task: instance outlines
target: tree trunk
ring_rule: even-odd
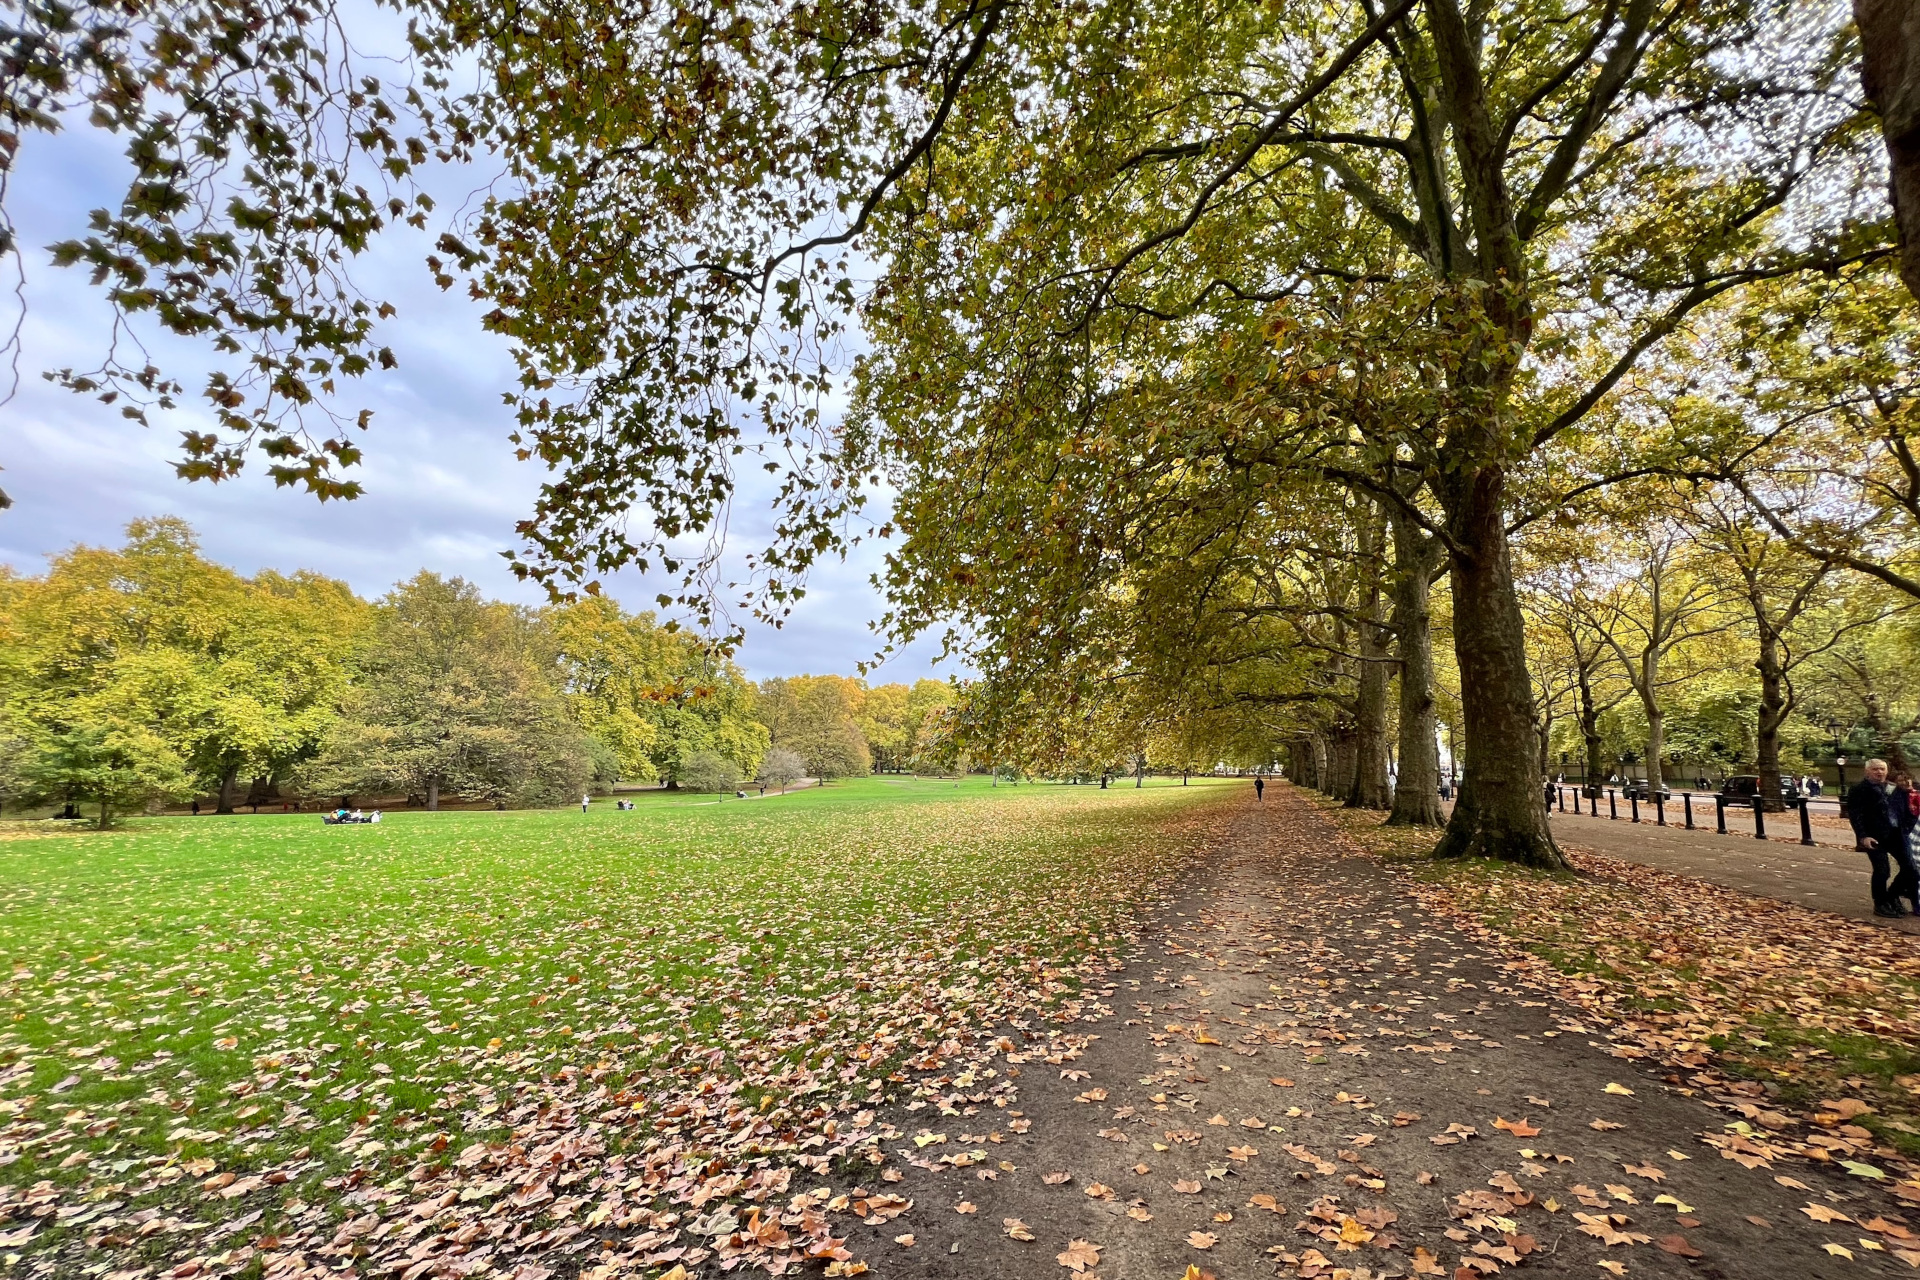
[[[1444,821],[1438,794],[1440,771],[1434,701],[1430,583],[1440,545],[1425,535],[1402,512],[1393,514],[1396,571],[1392,615],[1399,666],[1399,774],[1387,825],[1412,826],[1439,826]]]
[[[227,767],[221,777],[218,789],[216,814],[234,814],[237,783],[238,765]]]
[[[425,807],[427,811],[437,812],[439,808],[440,786],[437,778],[429,778],[426,785],[426,802]]]
[[[1380,626],[1362,625],[1359,650],[1363,660],[1359,671],[1353,744],[1355,756],[1352,784],[1345,797],[1345,807],[1372,810],[1387,810],[1391,805],[1388,760],[1388,719],[1390,670],[1384,632]],[[1377,598],[1368,610],[1370,617],[1378,612]]]
[[[1642,657],[1642,676],[1638,688],[1647,722],[1644,768],[1650,794],[1662,784],[1662,758],[1664,751],[1664,712],[1658,701],[1660,646],[1656,641]]]
[[[1901,275],[1911,293],[1920,299],[1920,8],[1910,0],[1854,0],[1853,6],[1863,48],[1862,81],[1866,96],[1880,116],[1890,164],[1890,197],[1895,212],[1901,247]]]
[[[1598,725],[1598,711],[1594,700],[1591,680],[1592,668],[1583,664],[1578,670],[1579,692],[1579,721],[1585,749],[1583,784],[1594,785],[1603,777],[1603,740]]]
[[[1785,695],[1785,682],[1779,659],[1778,637],[1763,621],[1759,633],[1759,656],[1755,664],[1760,677],[1761,695],[1756,727],[1756,769],[1759,779],[1759,796],[1765,810],[1780,811],[1781,779],[1779,757],[1779,731],[1791,710]]]
[[[1504,476],[1498,467],[1487,466],[1450,478],[1440,491],[1456,551],[1450,563],[1456,655],[1461,681],[1465,778],[1447,830],[1435,851],[1440,857],[1486,857],[1557,870],[1571,866],[1553,842],[1541,796],[1534,740],[1534,707],[1525,653],[1524,622],[1516,594],[1503,509]]]

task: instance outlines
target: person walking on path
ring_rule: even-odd
[[[590,793],[583,793],[581,805],[583,815],[588,812],[590,801]]]
[[[1897,835],[1892,855],[1898,870],[1890,892],[1895,899],[1906,899],[1914,916],[1920,916],[1920,863],[1916,863],[1913,837],[1916,823],[1920,821],[1920,793],[1916,792],[1910,774],[1903,770],[1893,775],[1889,802]]]
[[[1848,815],[1856,840],[1856,847],[1869,855],[1872,869],[1871,887],[1876,915],[1889,918],[1907,915],[1889,891],[1888,880],[1901,839],[1887,782],[1888,765],[1878,758],[1866,762],[1865,776],[1847,792]]]
[[[1264,781],[1263,777],[1256,775],[1254,780],[1257,802],[1263,800],[1264,786]]]

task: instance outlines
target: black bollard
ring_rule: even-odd
[[[1755,838],[1759,840],[1766,840],[1763,800],[1757,793],[1753,800]]]
[[[1683,806],[1685,814],[1685,828],[1690,830],[1695,828],[1691,803],[1691,792],[1683,792]]]
[[[1715,798],[1716,812],[1716,826],[1717,834],[1728,834],[1726,823],[1726,798],[1724,794],[1716,794]]]
[[[1812,846],[1815,842],[1812,836],[1807,798],[1802,797],[1799,804],[1801,836],[1801,845],[1806,846]]]
[[[1629,794],[1631,822],[1636,824],[1641,821],[1638,809],[1637,792]]]
[[[1617,807],[1615,794],[1613,788],[1607,788],[1607,797],[1609,801],[1609,814],[1610,820],[1617,820]]]
[[[1656,793],[1654,796],[1654,802],[1656,807],[1657,825],[1664,827],[1667,825],[1664,813],[1664,797]]]

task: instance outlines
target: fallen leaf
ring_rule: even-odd
[[[1622,1128],[1621,1124],[1601,1119],[1596,1119],[1588,1123],[1589,1127],[1597,1131],[1605,1132]]]
[[[1127,1211],[1127,1216],[1135,1221],[1142,1222],[1151,1221],[1153,1216],[1147,1209],[1141,1206],[1132,1206]]]
[[[1852,1260],[1854,1256],[1852,1252],[1843,1246],[1836,1243],[1825,1243],[1822,1247],[1828,1254]]]
[[[1623,1169],[1627,1172],[1641,1178],[1656,1182],[1662,1181],[1665,1176],[1664,1171],[1648,1163],[1639,1165],[1622,1164]]]
[[[1275,1086],[1291,1088],[1295,1086],[1295,1082],[1291,1079],[1283,1077],[1272,1077],[1270,1083]]]
[[[1189,1245],[1198,1250],[1208,1250],[1216,1243],[1218,1237],[1213,1234],[1197,1231],[1193,1231],[1188,1234],[1186,1238]]]
[[[955,1206],[955,1211],[960,1214],[967,1215],[975,1214],[977,1211],[977,1206],[970,1202],[963,1201]]]
[[[915,1244],[916,1239],[913,1233],[907,1233],[894,1237],[894,1242],[904,1247],[911,1248]]]
[[[1603,1259],[1597,1261],[1597,1265],[1616,1276],[1624,1276],[1627,1272],[1627,1267],[1622,1263],[1615,1260]]]
[[[1506,1130],[1514,1136],[1524,1138],[1538,1136],[1542,1131],[1537,1127],[1530,1125],[1524,1117],[1517,1121],[1509,1121],[1503,1118],[1496,1118],[1493,1125],[1497,1129]]]
[[[1007,1236],[1018,1241],[1031,1242],[1036,1238],[1028,1227],[1020,1218],[1005,1218],[1003,1222],[1003,1228]]]
[[[1182,1194],[1198,1194],[1202,1188],[1200,1182],[1186,1179],[1175,1180],[1171,1185],[1173,1190]]]
[[[1843,1222],[1854,1222],[1851,1217],[1837,1210],[1816,1202],[1811,1202],[1799,1212],[1820,1223]]]
[[[1654,1203],[1670,1205],[1680,1214],[1689,1214],[1693,1212],[1693,1208],[1672,1196],[1664,1193],[1655,1197]]]
[[[1689,1258],[1698,1258],[1704,1256],[1703,1252],[1694,1247],[1683,1235],[1673,1234],[1657,1238],[1654,1242],[1656,1247],[1669,1254]]]
[[[1077,1238],[1072,1240],[1066,1250],[1056,1255],[1058,1264],[1077,1273],[1099,1264],[1100,1258],[1101,1246]]]
[[[1065,1183],[1071,1180],[1071,1174],[1064,1171],[1056,1171],[1043,1175],[1042,1181],[1049,1185],[1057,1185]]]
[[[1633,1096],[1634,1092],[1632,1089],[1614,1082],[1609,1082],[1605,1087],[1604,1092],[1615,1095],[1628,1096]]]

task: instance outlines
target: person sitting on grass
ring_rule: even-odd
[[[1885,761],[1877,758],[1866,761],[1865,776],[1847,792],[1848,817],[1856,838],[1856,848],[1869,856],[1871,867],[1871,888],[1876,916],[1895,918],[1908,914],[1898,901],[1901,896],[1915,897],[1913,864],[1902,847],[1900,824],[1895,815],[1887,781],[1888,767]],[[1899,874],[1891,888],[1888,883],[1889,874],[1897,869]]]

